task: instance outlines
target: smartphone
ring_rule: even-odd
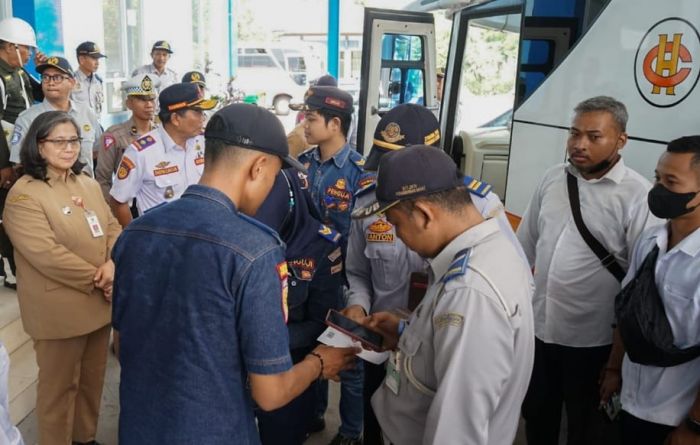
[[[382,351],[383,336],[370,330],[364,326],[343,315],[338,311],[331,309],[328,313],[325,321],[327,325],[335,328],[348,335],[355,340],[360,341],[366,348],[378,351]]]
[[[604,410],[610,420],[614,421],[618,415],[621,409],[621,403],[619,393],[615,393],[608,399],[607,403],[601,405],[601,409]]]

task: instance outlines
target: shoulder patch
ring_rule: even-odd
[[[355,196],[358,197],[362,196],[376,189],[376,181],[373,181],[373,182],[359,189],[355,192]]]
[[[285,324],[288,320],[288,266],[286,261],[283,261],[276,265],[276,269],[280,281],[281,289],[281,306],[284,318]]]
[[[105,133],[104,135],[103,144],[105,150],[109,149],[115,144],[116,140],[113,135],[109,133]]]
[[[318,232],[320,236],[334,243],[337,243],[341,237],[340,233],[325,225],[321,224],[320,228]]]
[[[492,187],[491,185],[485,182],[477,180],[470,176],[464,176],[464,183],[467,187],[470,192],[471,193],[483,198],[491,191]]]
[[[13,131],[12,137],[10,143],[11,145],[15,145],[19,143],[22,137],[22,131],[23,131],[21,126],[16,124]]]
[[[373,173],[366,173],[361,175],[357,183],[356,192],[355,190],[355,195],[358,196],[368,190],[374,189],[376,182],[376,175]]]
[[[464,317],[460,314],[452,312],[448,312],[437,315],[433,318],[433,322],[436,330],[447,327],[461,327],[464,322]]]
[[[353,150],[352,150],[350,154],[350,158],[353,163],[354,164],[359,168],[363,170],[364,170],[364,166],[366,161],[364,157],[357,152]]]
[[[14,196],[13,196],[8,200],[10,204],[11,203],[16,203],[22,201],[30,200],[31,199],[29,195],[25,194],[19,194]]]
[[[135,148],[137,151],[141,151],[155,144],[156,141],[154,137],[150,135],[146,135],[136,140],[133,144]]]
[[[119,180],[123,180],[127,178],[130,173],[135,167],[135,163],[125,155],[122,158],[117,171],[117,177]]]
[[[461,251],[456,254],[454,259],[450,265],[447,271],[441,280],[442,283],[445,284],[453,279],[463,275],[466,273],[468,263],[470,255],[470,249],[466,249]]]

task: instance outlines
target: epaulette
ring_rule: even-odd
[[[155,144],[156,141],[154,137],[150,135],[145,135],[133,142],[134,147],[137,151],[141,151]]]
[[[359,169],[364,170],[364,166],[366,161],[364,157],[357,152],[353,150],[352,149],[349,156],[354,165],[358,167]]]
[[[319,227],[318,233],[320,236],[333,243],[338,243],[341,237],[340,233],[325,225],[321,223],[320,229]]]
[[[464,176],[464,183],[467,187],[470,192],[471,193],[483,198],[491,191],[492,187],[491,185],[485,182],[477,180],[470,176]]]
[[[376,181],[375,181],[371,183],[366,185],[366,186],[361,188],[355,192],[355,196],[356,198],[362,196],[366,195],[366,194],[375,190],[376,188]]]
[[[447,271],[441,280],[442,283],[444,284],[457,277],[464,275],[466,272],[470,254],[470,249],[468,248],[457,253],[454,258]]]

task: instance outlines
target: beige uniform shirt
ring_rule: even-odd
[[[19,304],[24,328],[33,339],[59,339],[83,335],[107,325],[111,319],[111,306],[104,298],[101,290],[94,287],[93,280],[97,268],[109,260],[112,248],[121,229],[104,200],[97,182],[85,174],[65,176],[49,169],[46,182],[25,175],[20,178],[9,192],[3,216],[3,225],[15,248]],[[95,237],[86,218],[93,211],[104,235]]]

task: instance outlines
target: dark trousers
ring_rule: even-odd
[[[318,386],[320,382],[316,381],[310,385],[307,389],[289,403],[281,408],[271,411],[256,410],[260,440],[263,445],[300,445],[305,441],[310,424],[314,417],[314,410],[317,403]],[[309,351],[309,349],[291,351],[293,363],[299,363]]]
[[[676,428],[672,426],[659,424],[640,419],[622,410],[621,415],[622,445],[664,445],[666,437]]]
[[[364,416],[363,441],[364,445],[382,445],[382,435],[380,426],[377,420],[371,405],[371,398],[374,393],[382,384],[386,373],[386,369],[384,364],[376,365],[365,361],[363,393],[364,407]]]
[[[617,424],[610,422],[598,408],[599,402],[599,388],[598,381],[601,370],[607,361],[611,346],[584,348],[569,347],[553,344],[547,344],[536,338],[534,367],[529,387],[523,405],[522,412],[526,422],[526,437],[529,445],[558,445],[559,441],[562,407],[565,406],[567,418],[567,445],[602,445],[619,443],[619,434]]]

